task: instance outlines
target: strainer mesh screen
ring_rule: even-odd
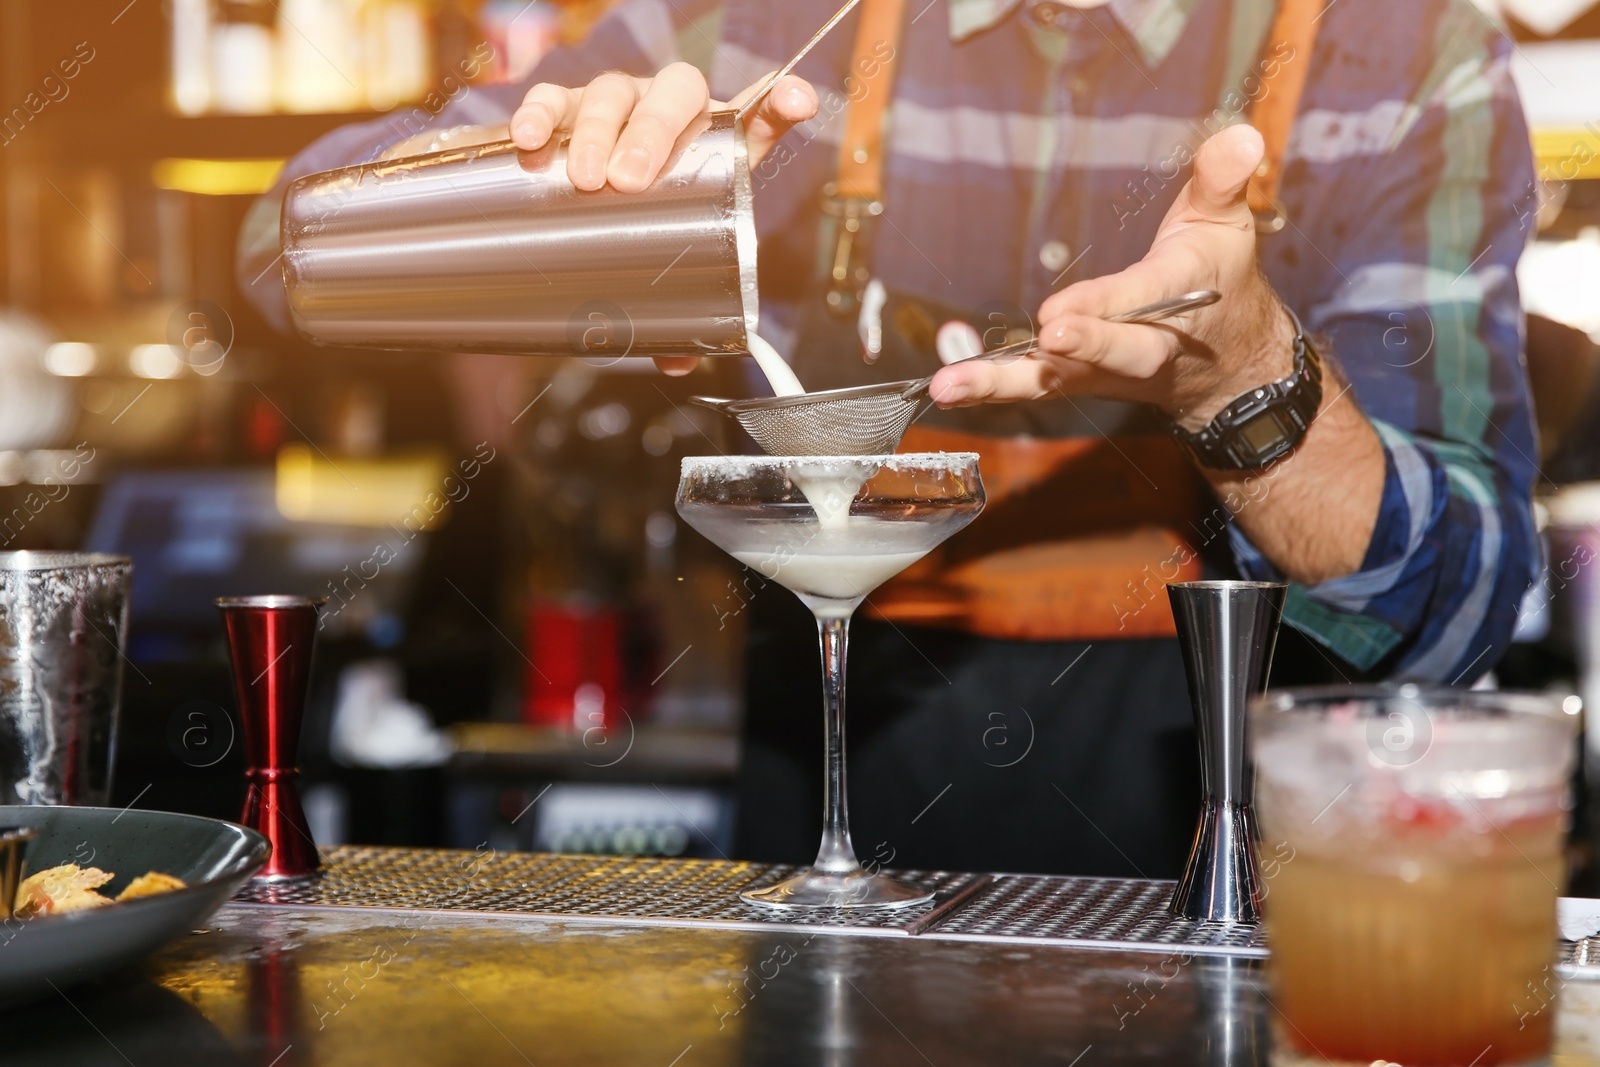
[[[926,396],[908,401],[895,391],[874,395],[846,397],[784,407],[746,409],[735,414],[742,426],[768,454],[780,456],[839,456],[888,454],[895,450],[909,425],[926,408]]]

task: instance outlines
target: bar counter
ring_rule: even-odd
[[[211,919],[128,975],[69,989],[5,1018],[6,1064],[504,1064],[689,1066],[715,1064],[1266,1064],[1275,1012],[1265,982],[1265,948],[1255,930],[1190,924],[1163,917],[1171,883],[903,872],[899,876],[940,887],[937,901],[914,915],[771,917],[733,898],[742,884],[761,884],[787,869],[732,862],[639,860],[583,856],[334,848],[319,879],[290,886],[253,884]],[[1600,985],[1581,980],[1588,943],[1563,946],[1558,1064],[1599,1062]]]

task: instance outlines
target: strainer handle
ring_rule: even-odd
[[[1214,290],[1198,290],[1167,300],[1152,303],[1115,315],[1107,317],[1105,321],[1122,324],[1152,324],[1173,316],[1215,304],[1221,299],[1221,294]],[[1005,345],[957,362],[980,361],[991,362],[1014,357],[1025,357],[1038,349],[1037,338],[1029,338],[1024,340]],[[930,389],[934,375],[911,383],[901,395],[903,399],[910,400]]]
[[[1121,314],[1108,317],[1106,321],[1115,323],[1150,324],[1189,311],[1213,305],[1221,299],[1221,294],[1214,290],[1197,290],[1172,299],[1148,304]]]

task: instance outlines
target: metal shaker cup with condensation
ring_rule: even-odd
[[[287,191],[282,216],[283,274],[293,323],[305,338],[319,345],[565,356],[743,355],[757,326],[756,239],[744,128],[731,111],[710,114],[684,132],[656,183],[641,193],[577,190],[566,176],[566,138],[529,153],[504,140],[301,177]]]
[[[40,551],[0,552],[0,804],[55,805],[104,805],[109,801],[126,650],[132,561],[126,557],[96,553]]]

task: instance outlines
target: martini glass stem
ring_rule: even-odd
[[[844,720],[845,706],[845,682],[849,616],[826,616],[819,613],[817,617],[824,681],[825,761],[824,823],[822,838],[814,869],[835,874],[848,874],[861,870],[851,842],[848,817]]]

